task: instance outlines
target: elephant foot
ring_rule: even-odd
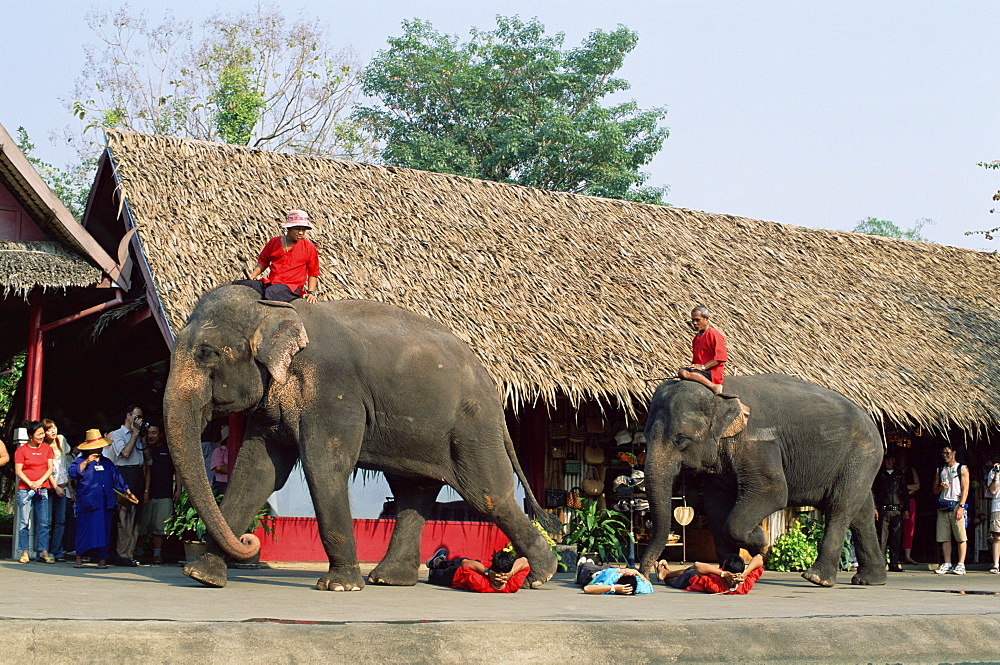
[[[182,572],[189,577],[209,587],[222,588],[226,586],[227,580],[227,569],[226,562],[220,557],[211,553],[206,553],[197,560],[186,565]]]
[[[367,579],[368,583],[392,586],[413,586],[417,583],[418,577],[418,568],[410,565],[393,564],[382,562],[369,574]]]
[[[356,565],[352,568],[346,570],[342,569],[332,570],[318,580],[315,587],[317,590],[338,591],[359,591],[363,589],[365,585],[364,579]]]
[[[537,569],[532,565],[531,571],[526,579],[525,585],[531,588],[537,588],[552,578],[559,564],[553,558],[550,565],[544,565]]]
[[[854,585],[885,585],[887,580],[886,571],[877,569],[872,570],[859,568],[858,572],[852,577],[851,583]]]
[[[807,580],[816,585],[826,587],[832,587],[836,584],[835,576],[825,576],[819,571],[813,568],[810,568],[802,572],[802,577]]]

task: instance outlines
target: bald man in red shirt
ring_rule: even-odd
[[[720,394],[723,389],[723,374],[724,366],[728,359],[728,354],[724,337],[709,321],[709,312],[707,307],[700,305],[691,311],[691,326],[696,333],[692,343],[692,364],[678,370],[678,378],[694,381],[706,386],[716,394]]]

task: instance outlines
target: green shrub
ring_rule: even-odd
[[[820,544],[825,533],[825,523],[806,514],[802,514],[792,524],[787,532],[775,541],[768,553],[767,564],[768,569],[781,572],[802,571],[812,565],[817,557]],[[845,571],[850,569],[850,559],[851,545],[849,532],[841,548],[840,569]]]
[[[612,561],[622,562],[626,560],[625,548],[632,538],[629,520],[623,514],[610,510],[599,510],[597,500],[584,499],[582,509],[576,511],[569,525],[569,534],[564,540],[565,544],[576,545],[578,553],[596,552],[601,561],[606,563]]]
[[[810,567],[815,561],[818,555],[816,544],[803,531],[803,525],[797,519],[789,528],[787,532],[777,539],[768,552],[766,566],[770,570],[782,572],[803,571]]]

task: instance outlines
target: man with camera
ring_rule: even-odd
[[[991,546],[992,566],[989,571],[992,574],[1000,574],[1000,452],[994,452],[994,461],[987,474],[987,480],[986,497],[991,499],[991,507],[989,525],[989,530],[991,538]]]
[[[137,405],[131,405],[125,413],[124,425],[110,434],[111,442],[107,456],[116,466],[128,487],[144,487],[144,450],[143,438],[149,426],[143,419],[143,409]],[[141,507],[131,503],[118,506],[117,553],[115,562],[117,566],[133,567],[138,566],[133,556],[137,541],[141,511]]]

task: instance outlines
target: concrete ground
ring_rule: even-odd
[[[0,626],[0,662],[99,663],[297,663],[301,662],[398,663],[647,663],[680,662],[769,663],[929,663],[1000,662],[1000,577],[976,569],[963,576],[933,574],[929,567],[891,574],[888,586],[853,587],[843,572],[840,585],[829,589],[815,587],[793,573],[766,573],[749,596],[713,596],[658,587],[652,596],[584,596],[565,573],[539,589],[513,594],[479,595],[431,586],[423,582],[410,588],[369,586],[356,593],[319,592],[311,588],[323,570],[314,564],[232,571],[226,589],[207,588],[183,576],[177,565],[75,569],[69,564],[0,562]]]

